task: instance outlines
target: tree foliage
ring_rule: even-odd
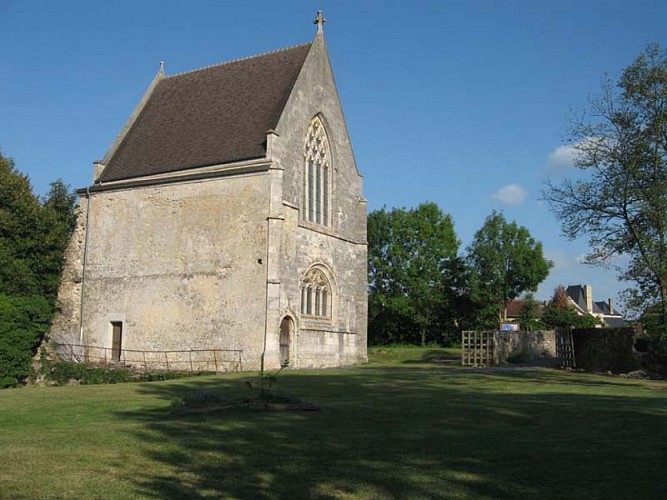
[[[522,330],[525,331],[531,332],[540,325],[541,317],[540,304],[534,297],[533,293],[527,292],[524,298],[524,302],[519,311],[518,319]]]
[[[30,373],[32,357],[49,325],[52,313],[52,306],[44,297],[11,297],[0,294],[0,389],[17,385],[24,378]]]
[[[33,195],[31,186],[27,177],[17,171],[12,160],[0,155],[0,290],[7,294],[14,295],[29,295],[38,294],[42,291],[39,282],[39,276],[33,268],[40,252],[38,240],[35,236],[41,223],[40,218],[41,208],[38,198]]]
[[[590,118],[583,117],[572,124],[570,139],[575,153],[575,165],[583,172],[583,178],[567,180],[560,184],[547,183],[545,197],[560,220],[564,234],[572,239],[584,235],[588,235],[591,251],[587,257],[589,263],[606,265],[614,256],[625,255],[630,259],[628,267],[619,270],[621,278],[635,283],[636,287],[628,291],[626,298],[630,307],[638,311],[648,304],[658,301],[662,325],[667,322],[667,52],[652,44],[624,71],[616,85],[608,78],[604,81],[601,95],[591,102]]]
[[[8,295],[18,296],[42,295],[52,302],[56,297],[63,260],[63,253],[75,224],[75,197],[61,179],[52,183],[50,190],[42,202],[32,191],[32,187],[28,178],[16,169],[12,160],[0,155],[0,291]]]
[[[644,333],[649,339],[662,342],[663,344],[667,344],[667,324],[662,322],[662,311],[661,304],[655,303],[648,306],[642,313],[639,319],[643,327]]]
[[[54,310],[63,263],[64,252],[75,224],[75,196],[61,180],[52,183],[49,193],[41,200],[33,192],[29,179],[15,168],[14,162],[0,154],[0,388],[16,384],[29,374],[31,357],[47,329],[50,318]]]
[[[473,273],[473,283],[474,293],[479,303],[486,304],[495,317],[496,322],[506,319],[506,312],[509,302],[518,297],[524,292],[534,292],[542,281],[547,277],[552,263],[543,257],[542,244],[532,238],[527,228],[518,225],[514,222],[508,223],[502,213],[493,211],[475,235],[473,241],[468,250],[468,260]]]
[[[430,340],[439,340],[446,327],[445,323],[452,318],[443,312],[456,298],[458,267],[456,261],[459,243],[456,237],[451,216],[444,214],[435,203],[424,203],[413,209],[395,208],[390,211],[383,209],[370,212],[368,219],[369,266],[369,335],[372,343],[400,342],[425,343]]]

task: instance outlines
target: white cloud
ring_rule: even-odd
[[[499,189],[493,196],[493,198],[503,203],[511,205],[519,205],[524,202],[528,195],[528,191],[518,184],[509,184]]]
[[[570,169],[574,167],[574,162],[576,154],[576,150],[574,146],[564,145],[558,147],[549,154],[547,162],[547,169],[550,174],[561,175]]]
[[[552,175],[558,176],[562,176],[575,167],[575,163],[580,155],[585,159],[589,157],[592,152],[601,152],[604,154],[614,148],[615,143],[613,139],[595,136],[588,136],[575,143],[560,146],[553,150],[548,156],[546,167],[547,172]]]
[[[577,263],[577,259],[572,257],[564,251],[558,250],[554,250],[550,251],[545,251],[545,257],[553,263],[554,267],[552,268],[552,272],[557,271],[564,271],[572,269],[573,265]]]

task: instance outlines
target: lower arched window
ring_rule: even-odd
[[[331,287],[324,273],[319,269],[315,268],[310,270],[306,275],[303,282],[301,292],[301,312],[303,315],[316,317],[327,318],[331,318]]]

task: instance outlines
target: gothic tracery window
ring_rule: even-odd
[[[330,226],[331,188],[331,164],[327,134],[321,119],[316,116],[311,122],[308,129],[305,146],[305,178],[304,209],[304,220],[325,226]]]
[[[325,318],[331,317],[331,288],[329,282],[323,272],[319,269],[315,268],[310,270],[306,275],[303,281],[301,292],[301,313],[304,315]]]

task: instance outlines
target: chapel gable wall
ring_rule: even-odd
[[[298,320],[298,330],[296,362],[298,367],[319,367],[352,364],[366,359],[366,323],[367,319],[366,268],[366,204],[362,194],[362,178],[358,173],[338,95],[323,39],[318,39],[313,44],[276,130],[278,137],[273,153],[284,171],[283,178],[284,221],[281,240],[281,300],[284,310],[295,314]],[[331,225],[311,224],[304,215],[305,170],[304,148],[309,125],[316,115],[320,118],[326,130],[330,148],[332,193],[330,201]],[[331,318],[320,319],[302,313],[302,281],[307,271],[314,265],[322,266],[330,271],[332,283]]]

